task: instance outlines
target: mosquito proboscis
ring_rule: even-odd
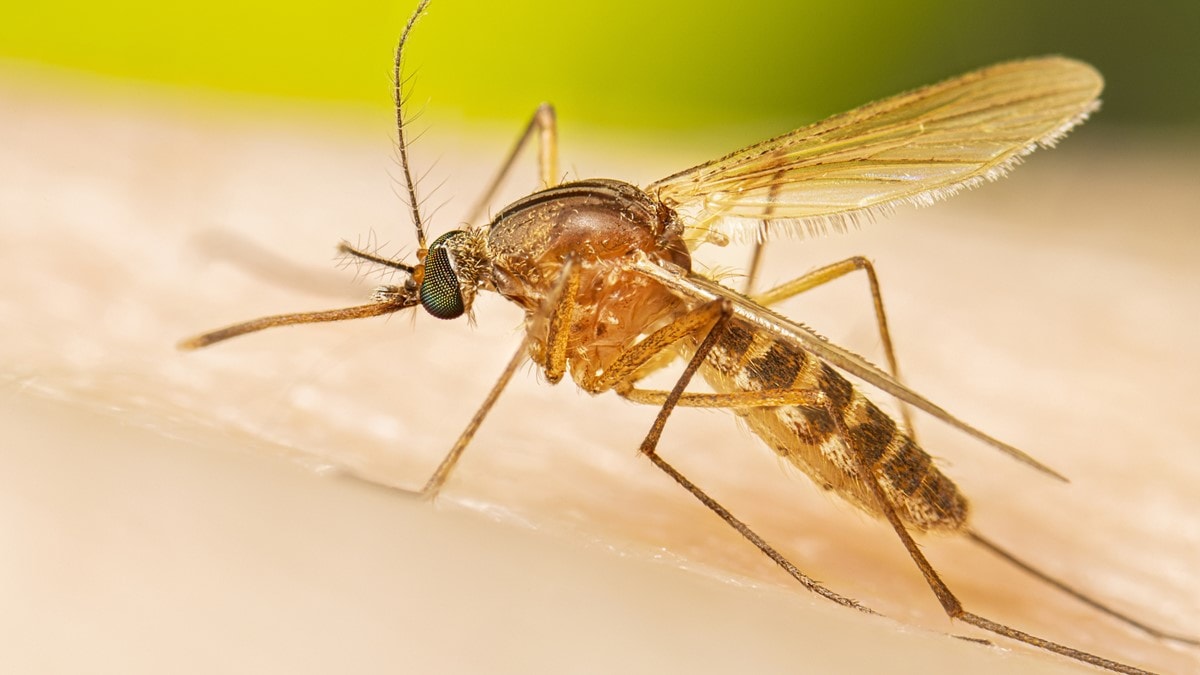
[[[956,532],[1014,566],[1098,611],[1154,637],[1197,647],[1197,640],[1156,629],[1033,567],[970,526],[968,500],[916,442],[908,418],[911,405],[1056,480],[1065,478],[1033,457],[969,425],[901,383],[874,266],[862,257],[831,264],[759,294],[739,293],[693,269],[694,250],[745,235],[758,241],[749,276],[754,279],[762,243],[771,234],[842,229],[860,219],[906,204],[927,204],[1001,175],[1036,147],[1052,145],[1097,108],[1104,80],[1089,64],[1051,56],[1003,63],[864,106],[688,169],[643,187],[608,178],[559,182],[555,111],[549,104],[540,106],[464,226],[429,241],[409,158],[404,109],[403,56],[408,37],[430,0],[423,0],[404,28],[395,53],[393,90],[404,188],[418,243],[416,262],[404,263],[341,244],[342,253],[398,271],[402,283],[377,288],[370,302],[356,307],[264,317],[190,338],[179,346],[191,350],[264,328],[380,316],[419,306],[441,320],[470,315],[478,292],[495,292],[525,310],[524,338],[485,400],[419,493],[431,497],[441,489],[484,419],[520,365],[530,359],[552,384],[567,376],[591,395],[611,391],[629,400],[659,408],[639,451],[806,588],[841,605],[870,613],[866,606],[815,581],[658,454],[658,441],[672,412],[678,405],[727,409],[737,414],[766,445],[805,472],[815,483],[890,524],[949,617],[993,633],[1114,672],[1141,673],[1146,671],[1015,629],[967,610],[922,553],[912,533]],[[882,369],[766,307],[858,270],[867,276],[888,368]],[[524,147],[536,142],[542,189],[501,209],[485,224],[475,226]],[[848,374],[901,401],[902,422],[891,419],[850,383]],[[670,390],[641,389],[638,382],[677,359],[686,364]],[[711,393],[688,389],[696,374],[708,383]]]

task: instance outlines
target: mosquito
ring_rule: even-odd
[[[1066,479],[1029,455],[972,427],[901,383],[874,267],[858,257],[831,264],[759,294],[738,293],[692,268],[694,249],[750,235],[757,242],[748,277],[755,277],[762,244],[770,234],[838,230],[902,204],[928,204],[1002,175],[1035,148],[1051,146],[1098,108],[1103,79],[1090,65],[1065,58],[1049,57],[1003,63],[870,104],[671,175],[644,187],[609,178],[559,182],[555,111],[547,103],[539,107],[467,221],[475,224],[526,145],[536,142],[541,189],[501,209],[487,224],[449,231],[429,242],[409,161],[402,72],[405,44],[429,0],[423,0],[405,26],[395,52],[393,75],[399,158],[418,247],[415,262],[406,263],[340,244],[341,253],[395,270],[403,282],[376,288],[368,304],[334,310],[267,316],[192,337],[179,345],[188,351],[266,328],[380,316],[419,306],[440,320],[468,316],[479,292],[495,292],[524,309],[524,335],[516,351],[472,419],[418,494],[437,495],[518,367],[529,358],[552,384],[567,376],[590,395],[609,392],[659,409],[639,451],[808,590],[851,609],[873,611],[814,580],[658,454],[659,439],[672,412],[679,406],[730,409],[767,445],[819,485],[889,523],[949,617],[1010,639],[1119,673],[1146,671],[1027,633],[967,610],[923,554],[913,535],[929,532],[957,533],[1059,591],[1154,638],[1199,646],[1200,641],[1153,628],[1040,571],[970,527],[968,500],[913,438],[907,405],[918,409],[1055,479]],[[767,307],[857,270],[867,275],[888,370],[882,369]],[[847,373],[901,401],[901,423],[884,413],[845,377]],[[639,388],[641,380],[677,360],[686,364],[670,390]],[[709,384],[712,393],[688,389],[696,374]]]

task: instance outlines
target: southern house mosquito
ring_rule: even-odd
[[[1057,56],[1004,63],[870,104],[639,187],[609,178],[559,183],[555,110],[541,105],[467,221],[476,223],[524,147],[536,141],[542,189],[501,209],[487,224],[447,232],[428,243],[408,154],[402,70],[405,43],[429,1],[423,0],[404,28],[396,50],[393,73],[399,156],[419,249],[412,265],[341,244],[342,253],[399,271],[404,283],[376,288],[370,303],[352,308],[262,317],[190,338],[180,348],[193,349],[274,326],[381,316],[419,305],[441,320],[469,315],[478,292],[496,292],[525,310],[525,336],[491,391],[419,494],[432,497],[443,486],[468,444],[519,366],[530,358],[553,384],[567,375],[591,395],[609,391],[660,410],[640,448],[641,453],[808,589],[841,605],[870,613],[870,609],[817,583],[658,454],[659,437],[677,405],[733,410],[773,450],[802,470],[820,486],[890,524],[949,616],[987,631],[1112,671],[1137,674],[1145,671],[1017,630],[966,610],[921,552],[911,533],[955,532],[1060,591],[1153,637],[1197,646],[1196,640],[1158,630],[1103,604],[1034,568],[969,526],[967,499],[913,438],[906,405],[915,407],[1054,478],[1063,477],[1021,451],[972,427],[900,383],[875,271],[863,257],[834,263],[757,295],[741,294],[692,269],[692,251],[706,243],[722,245],[747,232],[759,241],[748,277],[754,278],[763,239],[774,233],[844,228],[858,219],[906,203],[927,204],[1001,175],[1036,147],[1052,145],[1096,109],[1103,81],[1093,67]],[[888,367],[885,371],[766,307],[860,269],[868,279]],[[852,375],[901,401],[902,423],[895,422],[860,393],[841,373]],[[638,382],[679,358],[687,364],[669,391],[638,388]],[[688,391],[697,373],[714,392]]]

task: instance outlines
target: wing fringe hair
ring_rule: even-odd
[[[1003,175],[1037,147],[1050,147],[1098,108],[1103,79],[1090,65],[1059,56],[1002,63],[867,105],[746,148],[657,181],[645,189],[681,214],[688,226],[688,242],[693,247],[709,241],[763,239],[780,234],[808,236],[843,230],[891,213],[899,205],[925,206]]]

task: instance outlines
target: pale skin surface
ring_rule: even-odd
[[[480,299],[477,327],[420,317],[280,329],[185,356],[172,348],[180,337],[262,314],[357,304],[375,279],[352,284],[329,263],[336,240],[369,233],[412,251],[404,210],[392,193],[386,116],[347,128],[158,104],[136,108],[53,89],[39,93],[9,78],[2,131],[2,363],[7,465],[0,483],[3,549],[21,552],[0,569],[0,593],[18,608],[0,628],[21,638],[3,657],[22,670],[41,664],[161,671],[161,666],[322,671],[447,663],[446,669],[728,670],[731,663],[766,670],[863,671],[1090,672],[1081,665],[1004,642],[1002,651],[944,637],[979,634],[948,623],[893,535],[780,465],[725,413],[680,410],[669,424],[659,451],[816,578],[896,619],[874,619],[832,606],[802,591],[634,452],[654,411],[541,383],[523,367],[433,507],[361,482],[330,479],[278,458],[308,458],[383,485],[420,486],[518,344],[519,313],[494,297]],[[835,239],[784,243],[767,255],[765,278],[776,281],[856,253],[878,264],[902,371],[914,387],[965,419],[1034,454],[1075,481],[1060,486],[918,415],[920,438],[973,499],[978,530],[1154,625],[1185,631],[1200,613],[1194,562],[1200,555],[1200,423],[1195,416],[1197,257],[1195,164],[1139,149],[1088,148],[1069,137],[1056,153],[1039,153],[1002,184]],[[1149,640],[1045,589],[964,543],[929,540],[924,548],[968,606],[1031,632],[1145,667],[1176,673],[1200,668],[1197,653]],[[453,146],[435,132],[413,147],[417,163],[436,160],[449,181],[430,202],[452,201],[433,220],[433,235],[455,226],[518,129]],[[789,314],[878,362],[865,281],[851,279],[785,306]],[[561,138],[564,170],[647,182],[699,160],[569,136]],[[236,232],[279,256],[274,261],[234,244],[251,262],[228,265],[204,251],[216,231]],[[255,277],[274,262],[301,266],[276,281]],[[722,265],[742,265],[745,253],[717,254]]]

